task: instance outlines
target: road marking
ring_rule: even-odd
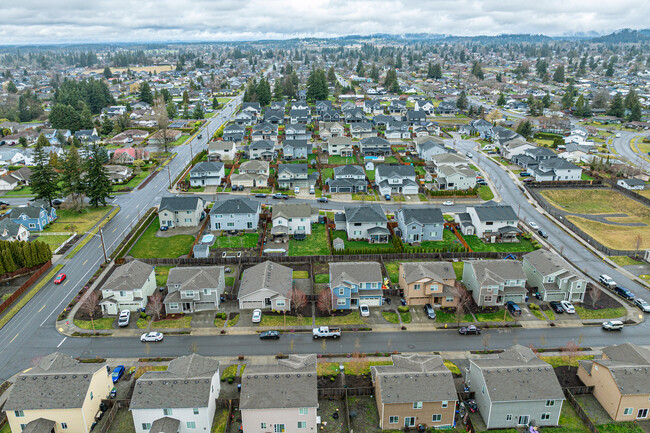
[[[118,227],[114,228],[115,229],[111,232],[115,232],[117,228]]]
[[[82,266],[86,264],[88,261],[88,259],[87,259],[83,262]]]
[[[64,337],[62,341],[57,345],[57,348],[59,348],[64,342],[67,338],[68,337]]]
[[[116,198],[111,202],[114,203],[117,201],[117,198]]]
[[[45,304],[38,310],[39,314],[46,306],[46,304]]]
[[[70,280],[66,280],[65,284],[64,282],[63,285],[63,286],[67,285],[69,281]]]
[[[19,333],[17,333],[10,342],[9,344],[10,344],[18,337]]]

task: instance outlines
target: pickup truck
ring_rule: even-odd
[[[341,332],[340,328],[331,328],[327,326],[321,326],[312,330],[314,339],[322,338],[326,338],[330,337],[335,339],[341,336]]]

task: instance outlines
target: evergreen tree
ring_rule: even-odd
[[[363,77],[365,73],[365,70],[361,59],[359,59],[357,64],[356,71],[356,72],[359,77]]]
[[[144,102],[145,102],[150,105],[153,105],[154,98],[153,97],[150,86],[148,82],[145,81],[140,84],[139,95],[139,99]]]
[[[177,110],[176,106],[173,102],[169,102],[166,107],[167,113],[169,119],[173,119],[177,114]]]
[[[500,83],[502,82],[502,75],[501,73],[497,73],[496,76],[496,81]]]
[[[403,65],[402,60],[402,56],[399,54],[396,55],[395,64],[395,68],[397,69],[401,69]]]
[[[101,132],[102,135],[108,135],[112,133],[114,126],[114,124],[112,120],[108,117],[106,117],[102,123]]]
[[[379,82],[379,77],[380,77],[378,68],[377,67],[375,63],[373,63],[371,70],[369,74],[370,78],[375,82]]]
[[[269,105],[271,100],[271,91],[270,86],[268,82],[264,77],[259,82],[257,86],[256,91],[258,101],[262,107]]]
[[[582,118],[591,116],[591,109],[589,106],[588,101],[586,101],[584,97],[581,93],[577,99],[575,106],[574,115],[577,117],[582,117]]]
[[[551,104],[551,98],[549,93],[547,92],[542,99],[542,101],[544,108],[550,108]]]
[[[182,100],[183,104],[189,105],[190,101],[189,94],[186,89],[185,91],[184,89],[182,96]]]
[[[183,107],[182,117],[181,115],[181,117],[185,120],[186,120],[190,119],[190,115],[188,106],[186,103]]]
[[[328,97],[328,89],[326,77],[324,70],[320,69],[314,69],[310,74],[307,81],[307,89],[306,96],[308,101],[313,102],[317,100],[326,100]]]
[[[328,82],[333,85],[337,82],[336,74],[333,66],[332,65],[328,71],[327,78],[327,80]]]
[[[476,60],[473,64],[471,72],[472,75],[481,80],[485,79],[484,78],[484,74],[481,67],[480,63]]]
[[[610,61],[605,72],[605,76],[608,77],[612,77],[614,74],[614,62],[612,61]]]
[[[9,80],[9,85],[8,83],[7,89],[9,93],[16,94],[18,91],[17,87],[13,81],[14,80]]]
[[[384,87],[394,93],[399,94],[400,92],[399,84],[396,73],[396,70],[393,68],[387,71],[386,76],[384,80]]]
[[[217,109],[219,105],[218,100],[215,96],[214,98],[213,96],[211,106],[213,110],[215,110]]]
[[[574,103],[576,94],[577,93],[574,86],[572,81],[571,81],[565,90],[565,92],[563,96],[562,97],[562,106],[564,109],[568,109],[572,107]]]
[[[469,106],[468,115],[469,117],[473,117],[474,115],[474,106],[472,105]]]
[[[104,76],[107,80],[113,77],[112,72],[109,66],[106,66],[104,69],[103,74]]]
[[[283,96],[283,90],[282,81],[280,80],[276,80],[274,84],[273,95],[273,99],[277,101],[282,100]]]
[[[627,117],[627,121],[640,121],[642,116],[642,111],[638,96],[635,90],[631,89],[625,98],[624,103],[625,108],[630,111]]]
[[[90,155],[86,162],[85,191],[92,206],[97,207],[101,204],[106,205],[106,200],[111,198],[112,186],[106,170],[104,166],[107,158],[106,156],[97,145],[91,145],[89,149]]]
[[[565,75],[564,66],[560,65],[555,71],[553,75],[553,81],[557,82],[558,83],[564,83],[565,81]]]
[[[518,127],[517,126],[516,132],[526,138],[530,137],[532,133],[532,126],[530,122],[531,121],[526,120],[522,122],[521,122]]]
[[[79,204],[81,197],[85,190],[85,186],[83,180],[83,168],[77,148],[72,145],[65,154],[62,164],[61,181],[62,185],[61,185],[64,196],[70,197],[71,201],[77,205]]]
[[[497,101],[497,106],[503,107],[506,103],[507,102],[503,93],[501,93]]]
[[[466,94],[464,90],[459,94],[459,95],[456,101],[456,105],[458,109],[463,110],[467,108],[468,104],[468,99]]]
[[[617,92],[612,100],[609,108],[607,112],[608,115],[613,116],[620,118],[624,118],[625,113],[625,109],[622,96]]]
[[[20,146],[24,148],[26,148],[28,147],[28,143],[26,137],[24,136],[20,136],[18,141]]]
[[[52,200],[59,194],[58,179],[58,175],[53,168],[48,162],[48,156],[46,152],[44,144],[42,140],[38,140],[35,147],[33,156],[34,160],[34,165],[32,168],[32,175],[30,179],[31,187],[37,198],[45,200],[52,207]]]
[[[9,250],[5,248],[2,252],[1,257],[2,262],[4,269],[5,267],[6,272],[10,273],[13,272],[18,269],[18,267],[15,263]]]
[[[204,118],[205,114],[202,105],[199,103],[197,103],[194,109],[193,109],[191,117],[194,119],[198,119],[199,120]]]

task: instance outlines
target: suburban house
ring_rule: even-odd
[[[411,138],[411,133],[409,127],[409,123],[404,121],[399,121],[392,119],[387,123],[386,129],[384,134],[387,139],[400,140],[407,140]]]
[[[137,159],[145,161],[149,159],[149,152],[141,148],[132,148],[117,149],[113,152],[112,159],[115,164],[129,165],[134,163]]]
[[[390,232],[387,227],[388,220],[380,205],[376,204],[367,204],[356,206],[344,206],[344,214],[339,213],[335,215],[336,229],[346,231],[348,239],[363,239],[367,240],[371,243],[388,243],[390,236]]]
[[[406,123],[411,126],[421,125],[425,123],[426,121],[426,113],[423,111],[408,111],[406,114]]]
[[[534,166],[529,165],[527,168],[528,171],[535,180],[539,182],[546,181],[558,181],[581,180],[582,172],[582,167],[577,166],[563,158],[555,157],[540,161],[538,165]]]
[[[41,231],[57,218],[56,209],[42,201],[37,200],[23,207],[17,207],[11,210],[10,216],[11,220],[15,223],[21,224],[31,232],[36,231]]]
[[[411,244],[426,241],[442,241],[445,221],[439,208],[429,206],[422,208],[404,207],[399,209],[394,213],[398,223],[399,234],[403,242]]]
[[[261,113],[261,107],[259,102],[244,102],[242,105],[241,111],[247,113],[248,113],[256,117],[260,115]]]
[[[476,187],[476,172],[468,166],[464,166],[442,165],[437,168],[438,175],[436,179],[436,184],[439,190],[462,190],[464,191],[472,189]]]
[[[544,249],[540,249],[524,255],[523,260],[523,268],[530,287],[535,291],[539,292],[543,301],[560,301],[583,302],[587,286],[587,281],[578,271],[563,258],[559,255]]]
[[[257,124],[253,126],[251,135],[251,139],[253,142],[262,140],[266,140],[270,141],[274,143],[277,142],[278,130],[277,125],[271,124],[267,122],[262,122],[264,123]]]
[[[198,226],[205,216],[204,209],[205,205],[203,199],[199,197],[188,196],[176,197],[163,197],[159,206],[158,215],[161,227],[165,226],[169,228],[182,227],[194,227]]]
[[[429,100],[416,100],[414,104],[414,110],[417,111],[424,111],[427,115],[431,115],[434,113],[435,107],[433,103]]]
[[[225,230],[256,230],[258,225],[261,208],[261,203],[244,197],[238,197],[216,201],[210,211],[210,226],[212,231]]]
[[[249,150],[249,156],[251,160],[256,160],[260,159],[266,161],[270,161],[274,159],[276,155],[275,146],[273,141],[267,140],[258,140],[260,141],[255,141],[249,145],[248,152]]]
[[[551,149],[543,147],[536,147],[527,150],[520,154],[514,156],[512,159],[513,162],[525,169],[533,168],[540,164],[543,161],[550,159],[556,159],[557,155]]]
[[[306,125],[302,124],[297,124],[293,125],[285,125],[285,140],[307,140],[311,139],[311,132],[306,129]]]
[[[362,109],[357,107],[350,109],[342,109],[342,116],[341,120],[344,120],[345,123],[350,124],[362,122],[366,120],[366,118]]]
[[[236,146],[235,142],[231,141],[216,141],[208,143],[207,153],[208,161],[222,161],[226,160],[231,161],[235,159],[236,155]]]
[[[338,262],[329,264],[329,270],[330,286],[332,294],[332,309],[337,310],[358,309],[360,305],[377,306],[381,306],[383,302],[383,297],[382,284],[383,278],[380,264],[377,262]]]
[[[307,142],[307,140],[294,140],[286,139],[283,144],[283,155],[285,159],[307,159],[312,152],[312,144]]]
[[[243,431],[247,433],[293,433],[316,432],[318,428],[317,421],[318,400],[317,381],[317,359],[315,354],[304,355],[290,354],[287,359],[279,359],[276,365],[248,365],[242,378],[239,408],[241,413]]]
[[[469,161],[467,157],[456,153],[445,152],[430,156],[429,160],[434,168],[434,171],[438,174],[439,168],[445,166],[460,167],[469,165]]]
[[[220,362],[197,354],[172,359],[166,371],[147,371],[136,381],[129,409],[132,415],[136,433],[150,433],[164,421],[174,430],[163,430],[163,433],[191,433],[201,431],[210,431],[212,426],[218,398],[220,393]]]
[[[391,101],[388,108],[389,114],[399,120],[406,115],[407,111],[406,101],[397,99]]]
[[[264,123],[269,123],[273,125],[284,124],[284,110],[278,110],[266,109],[263,118]]]
[[[287,234],[291,236],[300,236],[311,235],[311,224],[318,221],[318,208],[314,208],[310,204],[304,203],[291,203],[287,204],[275,204],[272,208],[272,225],[271,234],[276,235]]]
[[[251,188],[264,188],[268,186],[269,168],[269,161],[251,160],[241,164],[239,168],[239,173],[230,173],[230,181],[232,185],[240,185]]]
[[[376,132],[373,129],[371,123],[367,122],[358,122],[360,123],[350,124],[350,134],[352,138],[359,139],[376,136]]]
[[[459,129],[459,133],[466,135],[477,136],[482,139],[486,140],[490,140],[494,137],[493,125],[492,123],[483,119],[478,119],[470,121],[467,125],[462,125]]]
[[[521,262],[513,260],[501,259],[497,260],[469,260],[464,262],[462,281],[466,288],[471,293],[474,300],[479,307],[499,307],[510,301],[517,303],[524,303],[526,295],[526,276]]]
[[[225,141],[231,142],[237,144],[243,142],[245,133],[245,126],[234,123],[229,125],[224,128],[222,137],[224,142]]]
[[[190,184],[192,187],[211,186],[219,186],[224,178],[225,176],[224,162],[213,162],[203,161],[195,165],[190,171]]]
[[[629,190],[644,190],[646,186],[645,182],[642,181],[644,180],[632,178],[630,179],[621,179],[617,181],[617,185]]]
[[[492,243],[497,241],[506,242],[518,241],[517,236],[522,231],[517,228],[518,218],[511,206],[507,205],[499,205],[489,202],[484,204],[466,208],[466,212],[456,214],[455,221],[460,224],[462,235],[475,235],[482,239]]]
[[[353,144],[352,140],[348,137],[342,137],[344,136],[336,137],[332,136],[327,142],[327,153],[330,155],[349,157],[353,155]]]
[[[442,101],[435,110],[438,115],[443,116],[452,116],[456,115],[459,111],[456,105],[456,101]]]
[[[18,433],[27,430],[28,426],[36,433],[53,431],[57,432],[86,433],[90,432],[103,399],[107,398],[113,386],[108,366],[104,363],[82,363],[67,355],[56,352],[42,357],[36,364],[19,374],[10,390],[3,408],[12,432]],[[44,430],[35,430],[37,426],[47,428]]]
[[[204,266],[202,267],[178,267],[172,268],[169,272],[167,283],[168,293],[164,300],[165,314],[186,313],[193,313],[199,311],[219,309],[220,297],[224,293],[225,287],[224,267],[219,266]]]
[[[318,173],[308,174],[308,163],[295,163],[293,164],[279,164],[278,169],[278,187],[281,189],[288,189],[296,187],[308,188],[316,183],[318,177]]]
[[[11,174],[6,174],[0,178],[0,191],[9,191],[15,189],[19,184],[19,180]]]
[[[337,137],[342,137],[345,131],[343,125],[337,122],[319,122],[319,135],[322,140],[327,141],[331,139]]]
[[[512,428],[530,425],[541,426],[558,426],[562,407],[565,397],[552,366],[539,359],[530,348],[519,345],[515,345],[494,356],[470,359],[470,364],[465,379],[474,393],[478,409],[488,429],[501,428]]]
[[[383,114],[384,112],[384,107],[379,100],[370,100],[370,99],[364,101],[364,108],[363,106],[364,113],[374,115],[379,114]]]
[[[3,218],[5,219],[0,220],[0,240],[11,241],[29,241],[30,232],[23,224],[17,223],[8,218]]]
[[[366,192],[368,183],[367,183],[364,169],[360,166],[356,165],[345,165],[334,167],[334,179],[327,178],[325,182],[328,187],[330,193],[353,193]]]
[[[252,113],[244,111],[242,111],[235,116],[235,123],[239,125],[248,126],[255,124],[256,120],[256,118]]]
[[[108,177],[112,183],[123,183],[129,180],[133,175],[133,171],[130,167],[122,165],[114,165],[105,165],[104,167],[106,171]]]
[[[577,375],[585,385],[594,387],[593,395],[613,420],[618,422],[627,421],[644,420],[648,418],[650,407],[650,386],[648,382],[648,372],[650,368],[650,351],[646,348],[629,342],[605,347],[602,351],[602,359],[580,360]]]
[[[455,424],[456,405],[458,400],[452,372],[445,366],[441,355],[422,355],[414,353],[406,355],[391,355],[392,365],[371,366],[371,372],[377,407],[379,414],[379,427],[383,430],[400,430],[405,427],[414,428],[420,424],[438,429],[452,428]]]
[[[406,195],[411,194],[417,195],[419,191],[419,187],[416,181],[416,175],[414,167],[409,165],[394,165],[380,164],[375,171],[375,182],[378,186],[379,190],[382,195],[389,195],[397,193]]]
[[[344,117],[340,111],[333,109],[329,109],[325,110],[318,114],[318,120],[324,122],[339,122],[344,121]]]
[[[456,276],[452,264],[448,262],[401,262],[399,268],[399,284],[404,293],[404,297],[408,305],[422,305],[428,303],[436,307],[456,307],[459,296],[459,292],[456,288]]]
[[[137,260],[133,260],[116,268],[101,288],[102,299],[99,303],[102,309],[102,313],[109,316],[118,315],[120,311],[125,310],[134,311],[146,307],[149,298],[156,291],[156,283],[154,267]]]
[[[389,141],[384,138],[379,137],[375,136],[364,138],[359,142],[360,150],[363,156],[387,156],[391,154],[391,145]]]
[[[246,269],[245,269],[242,276],[238,295],[239,307],[242,310],[262,309],[280,311],[289,311],[293,280],[293,272],[291,268],[270,261],[266,261]]]
[[[79,130],[74,133],[74,137],[78,139],[81,143],[94,142],[99,141],[100,137],[96,129],[82,129],[84,130]]]
[[[325,112],[332,109],[332,101],[326,100],[318,100],[320,101],[316,101],[315,106],[316,112],[319,116],[320,115]]]
[[[525,141],[524,137],[520,137],[520,139],[513,139],[501,144],[499,148],[499,151],[502,156],[509,161],[516,157],[516,156],[523,155],[528,151],[537,147]]]
[[[310,122],[310,110],[302,108],[300,109],[292,109],[289,111],[290,123],[293,124],[305,124]]]

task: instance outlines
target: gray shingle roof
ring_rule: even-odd
[[[52,432],[56,425],[54,421],[47,419],[42,418],[38,418],[28,423],[22,431],[22,433],[48,433]]]
[[[622,344],[609,346],[603,349],[603,359],[599,360],[595,360],[583,363],[585,369],[590,372],[594,363],[609,369],[613,379],[622,395],[627,395],[650,394],[650,350],[631,343],[624,343]]]
[[[117,267],[101,288],[102,290],[125,291],[129,291],[137,289],[140,290],[153,271],[153,266],[149,265],[137,260],[133,260],[121,266]]]
[[[159,211],[165,210],[176,211],[180,211],[193,210],[197,209],[200,202],[202,207],[203,200],[200,197],[184,196],[181,197],[163,197],[160,204]]]
[[[346,220],[351,223],[375,223],[379,222],[384,223],[388,221],[386,216],[380,205],[376,204],[365,204],[367,205],[351,206],[344,206],[344,211],[346,216]]]
[[[511,206],[507,205],[493,205],[483,204],[485,205],[476,206],[474,207],[476,214],[480,221],[484,222],[497,221],[518,221],[517,215],[514,211]]]
[[[330,263],[329,267],[331,287],[336,287],[340,285],[345,281],[350,283],[357,284],[364,282],[382,282],[382,274],[380,265],[376,262],[343,262],[341,263]]]
[[[310,204],[306,203],[289,203],[287,204],[277,204],[273,205],[272,212],[272,220],[278,217],[291,218],[311,218],[312,213],[314,213],[314,210]]]
[[[390,147],[390,142],[384,138],[375,136],[371,137],[369,137],[363,138],[360,142],[361,147],[365,147],[368,146],[373,147],[375,146]]]
[[[270,150],[274,149],[274,144],[269,140],[257,140],[259,141],[254,141],[249,147],[250,150],[259,150],[270,149]]]
[[[426,278],[432,279],[437,282],[441,282],[445,280],[452,280],[456,278],[452,264],[448,262],[406,262],[402,264],[406,283],[411,283]]]
[[[278,175],[286,171],[293,174],[308,174],[308,164],[304,163],[298,163],[296,164],[279,164],[278,171]]]
[[[334,177],[337,178],[338,176],[351,175],[360,176],[365,179],[365,171],[361,166],[357,165],[345,165],[341,166],[334,167]]]
[[[167,283],[168,286],[173,285],[180,284],[180,290],[189,290],[187,289],[200,290],[206,288],[215,288],[219,287],[220,282],[223,271],[223,267],[219,266],[197,266],[195,267],[178,267],[172,268],[169,272]]]
[[[429,224],[444,224],[444,218],[440,209],[435,207],[415,208],[407,207],[409,208],[404,208],[398,209],[397,213],[403,216],[404,221],[407,225],[412,223]]]
[[[197,173],[204,172],[209,172],[213,171],[217,172],[221,170],[224,166],[223,162],[213,162],[205,161],[197,164],[192,168],[191,172]]]
[[[391,165],[381,164],[376,167],[376,177],[381,176],[382,178],[391,177],[411,177],[415,178],[416,175],[414,167],[409,165]]]
[[[525,280],[526,276],[521,262],[512,260],[472,260],[465,262],[465,266],[472,266],[477,280],[480,287],[498,285],[506,280]]]
[[[264,288],[278,293],[288,298],[292,288],[293,276],[293,272],[291,268],[270,261],[266,261],[245,270],[242,276],[238,297],[242,298]]]
[[[560,271],[565,270],[577,274],[573,267],[563,258],[557,254],[544,249],[540,249],[524,255],[524,260],[530,264],[542,275],[547,275],[554,274]]]
[[[247,198],[230,198],[225,200],[215,202],[210,212],[210,215],[225,214],[246,214],[250,213],[255,214],[260,208],[260,203]]]

